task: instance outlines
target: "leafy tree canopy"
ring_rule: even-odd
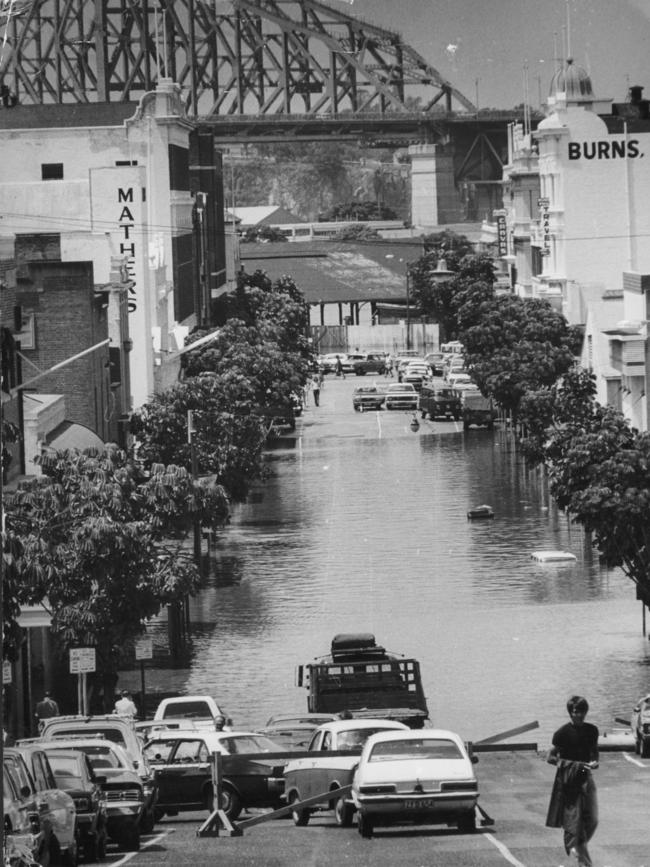
[[[227,519],[228,507],[223,489],[214,484],[199,484],[181,467],[156,464],[147,471],[116,446],[107,446],[103,449],[72,450],[45,455],[40,460],[44,475],[23,483],[6,501],[6,524],[9,537],[14,543],[12,554],[16,582],[11,606],[42,603],[52,613],[52,628],[64,645],[96,645],[100,668],[106,673],[116,671],[123,646],[143,631],[145,621],[159,612],[160,608],[197,590],[200,577],[191,553],[182,543],[195,519],[214,529]]]

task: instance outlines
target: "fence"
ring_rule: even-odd
[[[312,326],[310,334],[315,352],[319,354],[354,351],[385,352],[396,354],[407,348],[408,342],[411,349],[417,350],[422,356],[439,348],[439,324],[427,324],[416,321],[410,323],[410,340],[407,341],[407,330],[405,322],[384,325]]]

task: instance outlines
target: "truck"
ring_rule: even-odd
[[[493,429],[497,413],[494,407],[492,399],[484,396],[480,391],[472,389],[459,391],[461,407],[461,413],[464,430],[468,430],[472,425],[484,427],[490,430]]]
[[[308,689],[308,711],[350,714],[355,718],[387,719],[401,722],[412,728],[422,728],[429,715],[421,679],[419,662],[412,658],[403,658],[387,651],[377,643],[372,633],[344,633],[333,636],[330,653],[308,664],[297,666],[297,685]]]
[[[461,402],[459,394],[456,390],[445,387],[437,387],[433,384],[424,384],[420,393],[419,406],[421,416],[424,420],[427,416],[432,420],[438,417],[451,417],[455,420],[459,420],[461,416]]]

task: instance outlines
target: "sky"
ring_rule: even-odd
[[[470,100],[481,108],[511,108],[524,101],[524,70],[526,65],[531,106],[538,107],[540,94],[545,101],[556,65],[554,57],[567,58],[567,40],[574,62],[588,71],[597,97],[624,102],[629,86],[637,84],[645,86],[644,97],[650,99],[650,0],[350,0],[325,0],[329,5],[401,34],[405,41]]]

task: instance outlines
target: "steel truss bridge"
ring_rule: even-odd
[[[315,0],[0,0],[0,83],[4,105],[53,105],[134,101],[155,88],[159,78],[171,79],[180,85],[187,114],[197,125],[211,128],[219,145],[242,141],[348,138],[369,145],[391,146],[418,142],[463,141],[456,156],[456,182],[469,174],[493,181],[499,176],[505,152],[506,124],[515,117],[513,112],[478,112],[473,104],[397,34]]]

